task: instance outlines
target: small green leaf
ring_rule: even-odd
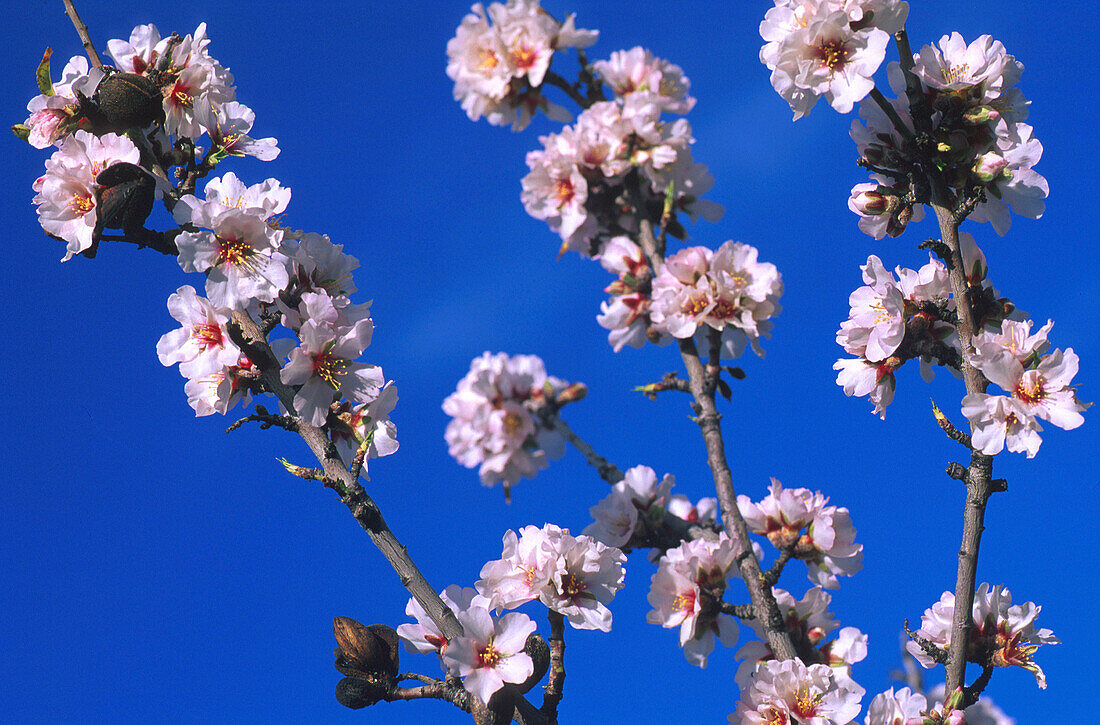
[[[28,141],[31,128],[23,124],[17,124],[12,126],[13,133],[19,138],[24,141]]]
[[[36,72],[38,86],[42,94],[49,96],[56,95],[52,83],[50,69],[50,58],[52,54],[52,48],[47,48],[39,65]]]

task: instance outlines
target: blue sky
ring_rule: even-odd
[[[408,597],[387,565],[332,493],[284,474],[275,458],[310,464],[306,447],[286,433],[249,429],[223,434],[235,416],[194,419],[178,372],[157,363],[155,341],[175,326],[164,306],[170,292],[199,279],[156,253],[110,244],[94,259],[59,264],[63,249],[42,234],[29,199],[47,154],[8,137],[0,206],[13,259],[0,270],[12,307],[0,364],[6,388],[2,443],[7,479],[0,490],[0,610],[3,614],[0,719],[13,722],[463,722],[459,712],[436,702],[382,704],[357,714],[335,703],[331,619],[337,615],[398,625]],[[565,411],[572,427],[621,468],[642,464],[677,475],[676,490],[695,499],[713,492],[698,433],[683,399],[647,400],[630,390],[680,366],[674,348],[611,351],[595,318],[609,275],[575,254],[555,260],[559,239],[524,211],[518,197],[524,154],[556,126],[540,118],[523,134],[468,121],[452,98],[444,47],[469,6],[455,3],[167,3],[85,0],[79,8],[100,50],[142,22],[185,34],[208,21],[212,54],[235,73],[239,100],[257,111],[256,136],[277,136],[283,153],[275,162],[231,161],[221,167],[252,183],[274,176],[293,189],[287,224],[329,234],[360,260],[359,300],[373,299],[374,339],[365,356],[398,385],[398,454],[372,463],[368,490],[433,584],[472,584],[485,561],[498,557],[504,530],[551,521],[579,532],[606,489],[574,452],[517,486],[511,506],[447,456],[440,403],[482,350],[539,354],[552,375],[589,385],[589,398]],[[761,498],[772,475],[789,487],[820,489],[850,511],[865,552],[864,570],[834,593],[832,612],[870,635],[871,654],[853,673],[870,695],[889,687],[903,618],[914,622],[953,582],[964,492],[942,471],[961,451],[938,432],[930,413],[931,396],[957,421],[961,384],[943,373],[929,386],[907,365],[884,423],[834,385],[835,334],[868,253],[878,254],[888,267],[922,265],[918,242],[936,233],[927,221],[896,240],[874,241],[860,233],[846,203],[849,187],[863,180],[843,118],[823,104],[796,125],[759,64],[757,27],[770,3],[603,1],[572,4],[550,0],[547,9],[602,33],[590,59],[641,44],[684,68],[699,103],[691,113],[695,159],[709,165],[718,182],[708,197],[727,207],[721,222],[688,227],[694,244],[751,243],[782,272],[787,290],[765,360],[747,356],[723,423],[738,492]],[[1094,46],[1096,10],[1080,7],[1070,19],[1052,3],[913,1],[908,26],[914,49],[956,29],[968,40],[990,32],[1024,63],[1023,87],[1052,193],[1042,220],[1016,219],[1003,239],[987,225],[967,224],[988,256],[994,284],[1037,320],[1055,319],[1052,343],[1081,355],[1080,396],[1095,401],[1097,261],[1090,176],[1096,102],[1075,63]],[[1008,584],[1017,600],[1043,604],[1040,620],[1064,641],[1038,653],[1051,685],[1041,693],[1024,670],[997,671],[988,693],[1020,723],[1073,720],[1093,701],[1085,663],[1094,656],[1095,549],[1090,513],[1098,503],[1095,412],[1086,412],[1086,426],[1068,433],[1049,426],[1036,459],[1003,453],[995,469],[1010,484],[988,507],[978,580]],[[563,721],[694,723],[724,721],[736,698],[733,650],[717,651],[704,671],[686,664],[673,632],[644,624],[652,565],[634,554],[609,634],[569,631]],[[23,121],[41,51],[54,47],[55,73],[81,48],[58,0],[34,0],[0,30],[0,57],[7,74],[0,104],[9,125]],[[799,564],[780,583],[800,595],[810,585]],[[432,659],[406,655],[402,667],[436,675]]]

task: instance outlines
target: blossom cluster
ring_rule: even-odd
[[[489,562],[482,568],[476,587],[479,593],[486,598],[488,608],[498,610],[511,609],[536,599],[565,617],[575,629],[611,631],[612,615],[607,605],[623,586],[625,555],[617,548],[608,546],[586,535],[574,536],[567,530],[547,523],[543,528],[528,525],[518,533],[510,530],[504,535],[501,559]]]
[[[928,189],[913,188],[911,181],[919,159],[912,140],[920,126],[913,114],[920,112],[920,122],[930,121],[934,155],[920,162],[936,169],[955,193],[974,202],[968,218],[989,223],[1002,236],[1011,224],[1009,208],[1021,217],[1041,218],[1049,188],[1045,179],[1032,169],[1042,155],[1042,144],[1033,137],[1033,128],[1022,122],[1027,116],[1027,102],[1016,86],[1024,67],[999,43],[986,34],[968,45],[958,33],[943,36],[937,45],[926,45],[914,56],[911,76],[919,87],[918,107],[911,108],[906,92],[906,77],[898,64],[892,63],[888,70],[889,83],[898,98],[888,102],[889,112],[876,102],[864,100],[858,109],[863,123],[853,121],[851,134],[865,166],[873,171],[872,182],[858,185],[852,190],[849,207],[860,216],[860,229],[876,238],[901,235],[909,221],[919,218],[913,205],[928,202]]]
[[[511,125],[514,130],[523,130],[539,109],[555,120],[569,120],[571,114],[542,97],[541,89],[555,51],[564,48],[585,48],[595,42],[598,33],[576,28],[572,14],[561,24],[541,8],[538,0],[509,0],[506,4],[492,2],[486,10],[480,2],[472,6],[472,12],[465,17],[447,46],[447,75],[455,82],[454,96],[472,121],[485,117],[493,125]]]
[[[769,495],[756,504],[747,495],[739,495],[737,501],[738,507],[751,533],[763,535],[780,551],[790,550],[793,557],[805,562],[810,580],[821,587],[832,589],[839,588],[838,576],[852,576],[862,567],[862,544],[854,544],[855,532],[847,508],[827,505],[829,499],[819,492],[812,492],[804,488],[784,489],[780,481],[773,478],[769,490]]]
[[[908,12],[908,3],[896,0],[775,0],[775,7],[769,9],[760,25],[760,34],[766,42],[760,52],[760,59],[771,72],[771,84],[790,105],[796,120],[807,115],[822,95],[839,113],[849,113],[855,103],[866,97],[874,86],[872,77],[883,61],[890,34],[902,29]]]
[[[896,383],[894,374],[909,358],[918,357],[921,361],[921,373],[928,380],[932,374],[931,362],[954,366],[955,356],[962,354],[954,326],[944,320],[954,309],[947,269],[941,262],[930,255],[929,262],[918,270],[896,267],[896,276],[887,270],[877,256],[871,254],[862,269],[865,284],[851,293],[849,319],[841,324],[836,339],[846,352],[858,357],[838,360],[833,367],[838,373],[837,382],[848,396],[866,396],[875,404],[874,412],[882,417],[893,398]],[[965,249],[977,250],[968,234],[961,237]]]
[[[867,636],[855,627],[843,627],[833,639],[826,639],[840,626],[827,609],[831,601],[831,595],[820,587],[812,587],[798,602],[788,591],[775,587],[773,592],[787,631],[802,663],[833,666],[836,678],[851,678],[851,666],[867,656]],[[747,620],[759,639],[747,642],[736,652],[736,657],[742,661],[734,678],[741,688],[749,688],[757,663],[775,659],[774,655],[766,641],[765,634],[759,620]]]
[[[780,661],[772,660],[758,663],[752,676],[751,685],[744,690],[736,712],[728,717],[731,725],[770,725],[774,723],[788,723],[800,725],[845,725],[853,721],[861,710],[861,699],[865,690],[849,678],[838,676],[834,668],[821,664],[806,665],[799,658]]]
[[[1033,334],[1031,321],[1016,321],[1005,319],[998,333],[985,332],[974,337],[975,352],[969,360],[989,380],[1003,389],[1008,395],[993,395],[985,393],[970,393],[962,399],[962,410],[973,426],[972,442],[975,448],[988,455],[994,455],[1006,447],[1012,452],[1025,452],[1030,459],[1036,454],[1041,444],[1039,419],[1045,420],[1062,429],[1071,430],[1083,424],[1082,412],[1089,406],[1079,400],[1071,383],[1078,370],[1078,358],[1072,349],[1045,352],[1049,346],[1047,336],[1054,323],[1050,321]]]
[[[133,118],[148,126],[144,141],[164,168],[199,162],[193,140],[207,133],[212,144],[202,162],[211,167],[229,155],[252,155],[267,161],[279,155],[276,139],[252,139],[247,135],[256,117],[248,107],[236,102],[231,73],[209,54],[205,23],[199,25],[194,34],[162,38],[154,25],[136,26],[129,41],[110,40],[107,47],[117,66],[105,73],[78,56],[68,62],[58,83],[42,81],[42,93],[29,102],[30,117],[15,130],[38,149],[57,144],[58,149],[46,164],[46,174],[34,183],[40,223],[48,233],[67,242],[66,260],[79,253],[92,254],[106,220],[99,215],[100,196],[106,187],[100,173],[113,164],[128,163],[162,193],[168,186],[167,180],[138,165],[142,154],[132,140],[121,135]],[[119,100],[100,98],[105,88],[123,85],[130,90],[135,86],[162,99],[154,115],[133,114],[134,99],[127,99],[116,127],[104,111],[105,103],[119,104]],[[48,58],[40,72],[49,73]],[[151,211],[151,203],[139,222]]]
[[[704,667],[717,639],[726,647],[735,644],[738,637],[737,623],[732,617],[720,615],[719,606],[734,564],[735,551],[733,541],[723,531],[715,542],[701,538],[683,542],[680,546],[668,550],[659,560],[657,570],[652,578],[648,600],[653,609],[647,615],[647,622],[667,628],[679,627],[681,645],[686,659],[695,666]]]
[[[704,247],[688,247],[669,257],[655,276],[640,248],[626,236],[609,239],[600,257],[601,265],[619,278],[604,290],[613,296],[601,305],[600,325],[609,330],[609,342],[617,352],[627,345],[640,348],[647,340],[665,344],[671,338],[697,337],[702,349],[709,349],[707,331],[718,332],[723,357],[736,358],[749,346],[759,355],[764,355],[758,340],[769,335],[772,325],[771,318],[781,311],[779,300],[783,292],[782,278],[774,264],[759,261],[756,247],[730,240],[714,251]]]
[[[966,660],[988,666],[1018,666],[1030,671],[1035,677],[1040,688],[1046,688],[1045,674],[1032,657],[1040,645],[1061,643],[1050,629],[1036,629],[1035,622],[1042,608],[1031,602],[1013,606],[1010,591],[1002,585],[992,586],[983,582],[975,592],[972,608],[972,623],[966,648]],[[924,668],[935,667],[935,661],[919,644],[923,640],[943,650],[949,650],[953,645],[951,638],[952,621],[955,605],[954,593],[944,592],[939,601],[922,614],[920,629],[915,632],[914,641],[907,642],[906,649]]]
[[[527,615],[515,612],[496,618],[489,610],[488,600],[472,588],[450,585],[439,596],[455,615],[463,630],[462,636],[448,639],[414,598],[410,598],[405,613],[416,619],[417,624],[402,624],[396,629],[408,651],[418,653],[437,653],[447,673],[462,678],[465,688],[485,702],[506,683],[522,683],[533,674],[533,660],[524,650],[527,639],[536,630],[536,625]]]
[[[491,354],[487,351],[471,362],[470,371],[459,381],[456,391],[443,401],[443,410],[452,418],[444,434],[451,456],[468,468],[478,466],[481,483],[489,487],[502,480],[506,489],[524,477],[534,477],[538,471],[548,465],[547,458],[559,458],[564,452],[564,439],[561,434],[541,423],[535,412],[568,386],[564,381],[546,375],[544,361],[533,355],[508,356],[504,353]]]
[[[586,256],[598,256],[609,238],[638,233],[635,220],[620,211],[644,205],[661,211],[667,200],[677,210],[713,221],[721,216],[721,206],[698,198],[714,184],[704,165],[694,163],[689,146],[693,143],[690,124],[682,118],[668,124],[661,119],[663,112],[685,112],[695,101],[687,95],[687,80],[678,68],[637,49],[615,56],[602,67],[613,85],[627,92],[609,101],[594,102],[579,115],[575,124],[558,133],[539,137],[544,149],[529,152],[525,160],[530,171],[522,180],[521,198],[529,215],[544,221],[562,238],[562,250],[572,249]],[[670,84],[654,79],[636,88],[620,78],[646,74],[677,79]],[[682,238],[684,232],[675,221],[669,231]]]
[[[649,534],[660,529],[666,512],[690,523],[706,525],[715,523],[717,512],[717,498],[704,498],[694,505],[685,495],[669,495],[676,479],[668,473],[659,482],[655,472],[647,466],[639,465],[626,471],[623,480],[613,485],[609,494],[589,510],[594,520],[583,532],[609,546],[624,548],[632,542],[643,542]]]

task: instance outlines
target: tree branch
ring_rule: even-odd
[[[796,655],[796,651],[770,587],[766,585],[759,563],[754,554],[747,526],[737,505],[731,472],[726,457],[720,422],[714,396],[715,383],[708,376],[692,337],[678,340],[682,359],[688,374],[696,413],[696,420],[701,429],[725,528],[734,544],[736,563],[749,591],[754,613],[763,627],[768,644],[778,660],[793,659]],[[639,244],[653,269],[658,269],[664,260],[658,248],[651,221],[640,214],[645,207],[636,188],[631,195],[632,204],[639,212]]]
[[[387,525],[378,507],[348,470],[332,443],[322,430],[298,419],[297,431],[321,464],[325,475],[334,482],[333,487],[356,520],[397,573],[402,584],[423,608],[444,635],[449,638],[463,635],[463,629],[454,614],[444,603],[413,562],[407,551]],[[294,407],[294,390],[283,384],[280,375],[280,366],[256,323],[246,312],[233,311],[229,330],[231,338],[260,370],[267,387],[279,400],[290,416],[297,416]]]
[[[86,53],[91,63],[95,68],[102,69],[103,65],[91,39],[86,26],[81,19],[74,5],[72,0],[63,0],[66,13],[72,22],[77,33],[82,43]]]

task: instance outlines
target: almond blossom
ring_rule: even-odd
[[[210,42],[206,34],[206,23],[200,23],[194,34],[190,34],[172,48],[170,61],[162,82],[166,82],[163,105],[166,119],[165,129],[168,134],[196,139],[209,129],[202,125],[197,115],[197,109],[233,101],[235,97],[232,75],[213,58],[209,54],[207,48]],[[167,49],[166,40],[157,45],[164,53]]]
[[[1042,430],[1035,418],[1046,420],[1065,430],[1075,429],[1085,422],[1081,413],[1090,405],[1080,402],[1071,383],[1078,370],[1078,358],[1072,349],[1058,350],[1041,357],[1039,353],[1047,348],[1046,334],[1054,323],[1050,322],[1034,335],[1028,336],[1032,324],[1004,320],[999,334],[975,336],[975,351],[970,360],[988,379],[1009,393],[1009,397],[973,392],[962,398],[963,412],[974,426],[973,445],[987,455],[995,455],[1005,447],[1014,452],[1026,452],[1029,458],[1035,455],[1041,443],[1038,433]]]
[[[302,343],[290,353],[289,361],[280,373],[284,385],[302,385],[293,398],[296,411],[309,425],[324,426],[335,396],[356,403],[370,403],[377,398],[386,382],[380,367],[355,361],[369,344],[373,330],[373,322],[368,318],[355,320],[351,326],[333,326],[321,320],[312,319],[303,324],[299,334]]]
[[[1018,666],[1032,672],[1040,688],[1046,688],[1046,676],[1032,657],[1042,644],[1060,644],[1050,629],[1036,629],[1034,622],[1042,609],[1029,601],[1021,605],[1013,605],[1010,591],[1001,584],[991,589],[989,583],[981,583],[975,591],[972,612],[973,625],[970,630],[966,656],[967,661],[992,666]],[[952,646],[951,635],[955,598],[952,592],[944,592],[939,601],[922,614],[920,629],[914,634],[945,651]],[[924,668],[931,668],[937,663],[922,650],[917,640],[907,642],[906,649]]]
[[[235,101],[226,102],[214,105],[207,98],[196,110],[196,122],[208,132],[214,153],[211,157],[212,164],[227,156],[252,156],[263,161],[275,160],[280,152],[275,138],[254,139],[248,135],[255,121],[255,113],[248,107]]]
[[[858,716],[861,708],[860,701],[865,690],[849,678],[838,678],[831,667],[818,664],[807,666],[798,658],[780,661],[773,660],[759,663],[752,677],[751,686],[744,688],[736,712],[728,717],[731,725],[771,725],[775,723],[788,723],[792,725],[846,725]]]
[[[345,456],[344,460],[350,460],[365,441],[369,441],[366,450],[362,472],[366,475],[368,470],[366,463],[369,459],[391,455],[400,446],[396,438],[396,425],[388,418],[398,400],[396,387],[389,380],[383,386],[374,400],[369,403],[354,405],[348,401],[340,401],[336,416],[340,424],[330,426],[330,436],[337,447]]]
[[[448,640],[428,614],[414,597],[410,597],[404,613],[416,620],[416,624],[407,623],[399,625],[395,630],[409,653],[436,653],[441,655],[447,649]],[[474,588],[451,585],[440,593],[441,600],[448,606],[465,629],[466,622],[471,619],[468,613],[475,608],[486,609],[483,599]]]
[[[511,124],[514,131],[522,130],[539,109],[558,120],[569,120],[569,113],[548,102],[539,91],[555,50],[568,47],[584,48],[596,41],[597,32],[576,29],[572,14],[561,24],[540,7],[538,0],[509,0],[507,4],[491,3],[487,11],[481,3],[473,5],[447,46],[447,75],[455,82],[454,96],[472,121],[484,117],[493,125]]]
[[[255,371],[252,362],[242,355],[234,365],[228,365],[216,370],[204,371],[189,379],[184,388],[189,404],[199,417],[218,413],[224,415],[237,404],[248,405],[251,400],[250,388],[243,384],[241,378],[254,377]]]
[[[85,56],[73,56],[63,69],[61,80],[51,84],[53,93],[43,93],[31,99],[27,106],[30,115],[23,125],[27,132],[27,141],[35,148],[43,149],[57,143],[74,129],[72,122],[77,120],[78,102],[76,93],[91,97],[104,75],[102,69],[91,67]]]
[[[720,616],[719,606],[734,563],[734,542],[723,532],[717,541],[708,541],[702,538],[683,542],[679,547],[666,551],[659,561],[657,571],[652,578],[648,601],[654,609],[647,614],[647,622],[667,628],[678,627],[680,644],[688,661],[696,666],[705,667],[716,639],[731,647],[739,637],[737,623],[733,618]]]
[[[60,147],[46,162],[46,174],[35,181],[33,187],[37,194],[33,199],[41,226],[47,233],[67,242],[66,253],[62,261],[67,261],[75,255],[91,249],[97,240],[93,238],[97,223],[96,208],[97,178],[102,170],[116,163],[138,164],[140,157],[138,149],[128,138],[111,133],[98,136],[79,130],[62,142]]]
[[[180,362],[180,372],[185,377],[192,378],[236,364],[242,353],[229,338],[226,326],[229,316],[227,310],[216,310],[208,300],[198,296],[193,287],[186,285],[179,288],[168,300],[169,313],[182,325],[179,329],[163,335],[157,344],[157,353],[161,363],[166,366]]]
[[[636,47],[631,49],[613,52],[609,59],[595,62],[593,68],[616,95],[624,98],[633,93],[652,92],[658,96],[662,110],[673,113],[688,113],[697,100],[689,95],[690,83],[680,67],[662,59],[654,57],[648,49]]]
[[[875,87],[872,77],[884,59],[890,33],[900,28],[907,12],[907,4],[902,2],[861,3],[844,3],[828,0],[776,0],[760,26],[760,34],[766,43],[760,52],[760,59],[772,72],[771,81],[774,88],[792,107],[795,121],[807,114],[822,95],[838,112],[847,113]],[[882,6],[868,14],[871,23],[864,22],[864,6]]]
[[[910,719],[915,718],[922,721],[921,715],[927,708],[927,701],[923,694],[911,691],[907,686],[896,691],[892,687],[888,690],[878,694],[871,701],[864,725],[908,725]]]
[[[466,611],[463,624],[464,634],[449,641],[441,653],[444,665],[463,679],[465,688],[485,703],[506,683],[523,683],[533,672],[533,661],[523,650],[528,636],[536,630],[536,624],[527,615],[513,612],[495,620],[485,608],[474,606]]]
[[[535,356],[485,353],[471,362],[470,370],[458,384],[457,390],[443,401],[443,410],[452,417],[445,432],[450,455],[467,468],[478,466],[482,485],[491,486],[502,480],[507,489],[521,478],[533,476],[548,465],[547,458],[559,458],[564,452],[564,440],[560,434],[541,425],[533,413],[547,397],[567,387],[564,381],[546,375],[543,361]]]
[[[771,328],[770,318],[781,310],[777,302],[783,291],[781,276],[774,265],[757,261],[758,251],[749,245],[727,241],[715,253],[704,247],[689,247],[667,258],[664,266],[653,282],[650,314],[654,329],[677,338],[693,337],[701,330],[709,328],[720,332],[721,349],[724,357],[738,357],[749,344],[758,355],[764,355],[759,343],[760,336],[767,336]]]
[[[772,478],[769,495],[758,503],[754,503],[745,495],[738,495],[737,504],[751,533],[765,535],[778,550],[791,549],[794,557],[806,562],[809,578],[820,586],[830,589],[838,588],[837,575],[851,576],[861,568],[863,545],[854,543],[855,533],[847,508],[826,505],[829,500],[823,494],[803,488],[785,489],[777,479]]]
[[[648,525],[659,524],[659,519],[663,518],[664,506],[668,502],[669,493],[675,479],[672,475],[666,474],[659,483],[655,471],[647,466],[636,466],[626,471],[623,479],[611,487],[611,493],[589,510],[595,522],[584,529],[583,534],[590,536],[609,546],[622,547],[629,542],[641,521],[643,532]],[[658,522],[647,522],[644,517],[658,517]]]
[[[562,613],[574,628],[607,631],[611,629],[612,615],[606,605],[623,586],[625,556],[619,549],[607,546],[585,535],[573,536],[568,531],[550,523],[540,529],[531,525],[522,529],[518,536],[511,530],[504,535],[502,559],[487,563],[481,570],[481,578],[476,585],[479,592],[488,599],[488,606],[500,611],[537,598],[550,609]]]
[[[609,330],[608,341],[616,353],[626,346],[641,348],[649,338],[650,324],[649,312],[651,284],[653,273],[639,246],[625,236],[617,236],[608,240],[599,257],[600,264],[608,271],[618,275],[618,279],[603,290],[612,296],[610,300],[601,303],[600,314],[596,317],[599,325]]]
[[[864,659],[867,654],[867,636],[855,627],[845,627],[836,632],[839,625],[827,610],[832,596],[819,586],[808,590],[799,602],[790,593],[777,587],[773,587],[778,609],[800,660],[810,664],[824,664],[835,668],[837,678],[850,678],[852,665]],[[741,662],[734,680],[743,688],[749,685],[758,662],[774,659],[774,655],[766,640],[766,634],[757,619],[746,621],[760,639],[748,642],[737,651],[736,656]],[[825,639],[835,631],[837,636],[833,639]]]

